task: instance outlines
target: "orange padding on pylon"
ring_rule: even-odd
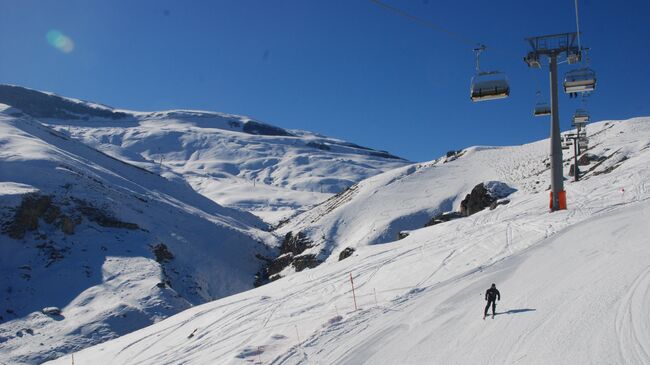
[[[559,210],[563,210],[567,209],[566,198],[566,191],[559,191],[558,196]],[[551,190],[550,194],[550,198],[549,209],[553,210],[553,193]]]
[[[560,191],[558,194],[559,205],[559,209],[562,210],[563,210],[567,209],[566,196],[566,192],[564,191]]]

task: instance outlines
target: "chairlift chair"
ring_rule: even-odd
[[[479,101],[494,100],[508,97],[510,93],[510,87],[507,78],[504,73],[497,71],[492,71],[488,72],[480,72],[473,77],[471,83],[471,100],[475,102]]]
[[[544,102],[540,102],[535,105],[534,111],[534,115],[535,117],[551,115],[551,109],[549,104]]]
[[[541,91],[537,91],[536,95],[537,99],[537,103],[535,105],[533,115],[536,117],[542,116],[551,115],[551,109],[550,104],[542,99]]]
[[[588,141],[578,141],[578,147],[579,147],[581,151],[583,151],[589,148]]]
[[[596,76],[595,72],[591,69],[587,68],[581,68],[570,71],[565,75],[564,82],[564,87],[565,93],[579,93],[590,92],[594,90],[596,86]]]
[[[509,84],[506,76],[503,72],[495,71],[480,71],[480,54],[487,48],[483,45],[478,46],[480,47],[474,49],[476,56],[476,74],[471,78],[470,94],[472,102],[501,99],[508,97],[510,92]]]
[[[539,57],[534,52],[530,52],[524,57],[524,61],[528,64],[529,67],[534,68],[538,68],[538,69],[542,67]]]
[[[570,141],[562,141],[561,146],[561,147],[563,150],[567,150],[570,149],[571,144]]]
[[[575,52],[572,52],[567,55],[567,60],[568,64],[574,64],[580,62],[582,58],[581,56],[581,52],[579,51]]]
[[[588,111],[584,109],[577,109],[574,114],[572,119],[574,124],[585,124],[589,122],[590,120],[590,116]]]

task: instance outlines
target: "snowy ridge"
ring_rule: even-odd
[[[262,266],[255,254],[268,255],[276,242],[265,223],[252,214],[221,206],[195,192],[182,179],[170,180],[107,155],[55,131],[5,105],[0,105],[0,192],[2,233],[0,239],[0,361],[11,363],[37,363],[136,330],[194,305],[252,288],[255,274]],[[47,315],[40,312],[44,307],[60,307],[62,315]]]
[[[175,110],[155,112],[139,112],[113,109],[103,106],[14,86],[0,85],[0,102],[13,106],[60,131],[112,156],[166,177],[184,179],[198,192],[225,206],[239,208],[256,214],[270,223],[276,223],[302,209],[317,203],[368,177],[409,163],[384,151],[375,150],[341,140],[299,130],[288,130],[254,120],[248,117],[207,111]]]
[[[75,354],[75,361],[115,364],[236,364],[253,363],[288,364],[429,364],[433,363],[476,364],[621,363],[644,364],[650,361],[650,297],[647,284],[650,276],[650,245],[647,222],[650,217],[650,118],[640,118],[618,122],[604,122],[589,126],[592,162],[582,169],[588,172],[580,182],[566,182],[569,209],[548,214],[546,153],[547,141],[514,147],[467,150],[463,156],[447,163],[440,161],[403,168],[365,180],[340,203],[322,206],[315,222],[302,216],[292,224],[337,231],[336,246],[356,245],[357,251],[343,262],[334,260],[255,289],[184,311],[155,325]],[[399,212],[411,217],[428,205],[431,212],[455,206],[459,197],[477,183],[487,180],[502,180],[517,189],[506,205],[426,228],[412,228],[408,237],[392,243],[386,233]],[[503,294],[496,318],[482,320],[484,290],[494,281]],[[356,234],[339,226],[352,217],[354,203],[357,207]],[[349,273],[354,279],[357,307],[355,311]],[[69,364],[69,355],[51,363]]]

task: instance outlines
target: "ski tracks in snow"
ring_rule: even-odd
[[[648,266],[635,280],[620,304],[616,316],[616,329],[618,336],[620,353],[625,362],[631,364],[650,364],[650,334],[647,330],[650,326],[650,316],[648,316],[648,308],[650,308],[650,266]]]

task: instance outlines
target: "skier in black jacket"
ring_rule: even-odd
[[[500,300],[500,292],[496,289],[496,285],[493,283],[490,288],[486,291],[485,295],[485,299],[487,302],[487,304],[484,311],[484,318],[487,316],[488,310],[491,304],[492,306],[492,317],[494,318],[495,314],[496,300]]]

